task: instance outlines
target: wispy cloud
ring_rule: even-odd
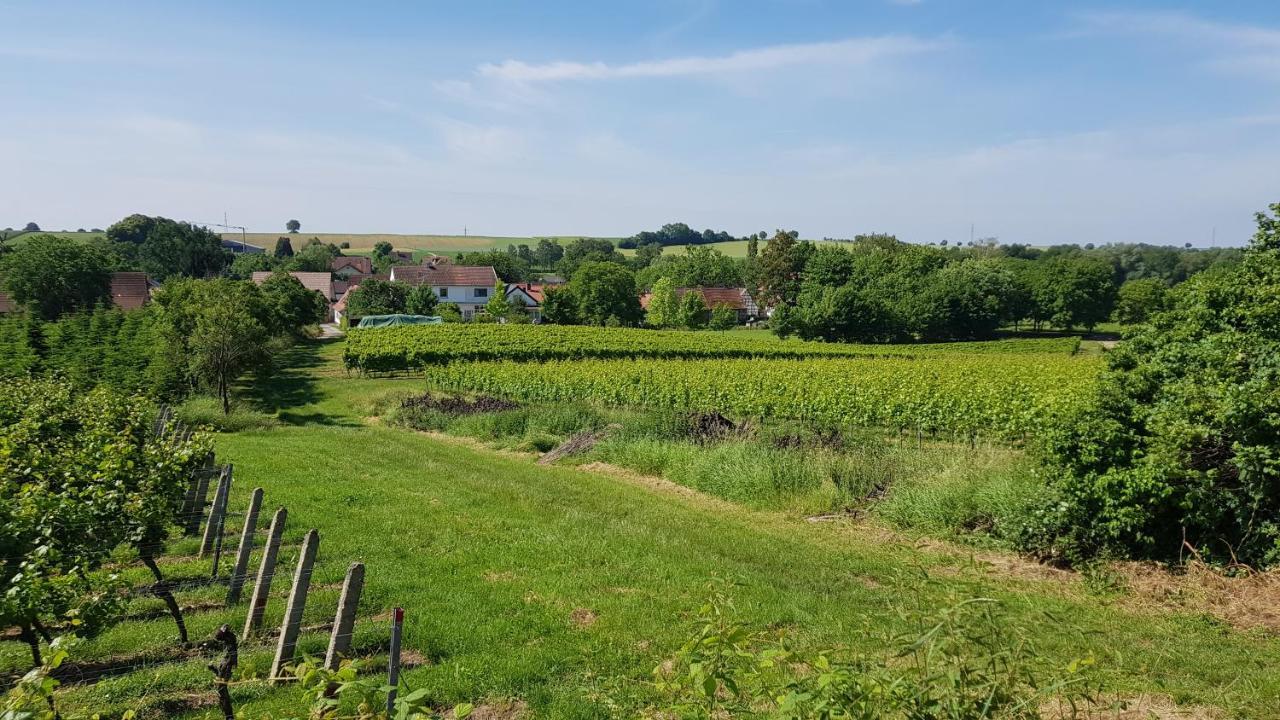
[[[865,66],[881,60],[936,51],[948,46],[948,41],[923,39],[911,36],[884,36],[868,38],[852,38],[839,41],[778,45],[740,51],[720,56],[693,56],[624,64],[592,63],[561,61],[539,64],[532,64],[517,60],[481,65],[477,71],[483,77],[524,83],[561,81],[636,78],[660,78],[721,75],[764,71],[794,66],[817,65]]]
[[[1084,14],[1080,16],[1091,31],[1170,39],[1200,48],[1211,54],[1203,63],[1212,70],[1246,73],[1280,81],[1280,28],[1215,21],[1180,12],[1101,12]]]

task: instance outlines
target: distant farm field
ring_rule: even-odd
[[[323,242],[337,244],[348,243],[351,251],[371,251],[379,242],[388,242],[396,249],[447,254],[504,249],[510,244],[535,246],[543,236],[529,237],[473,236],[409,234],[312,233],[303,231],[293,235],[284,232],[270,233],[248,233],[243,237],[247,243],[261,247],[272,248],[279,237],[286,236],[300,238],[302,243],[315,236]],[[565,244],[580,236],[545,236],[549,239]],[[224,238],[230,240],[240,240],[242,236],[238,233],[223,233]]]
[[[743,258],[747,256],[748,241],[742,240],[737,240],[728,242],[712,243],[698,246],[713,248],[726,255],[732,257]],[[689,245],[670,245],[663,248],[664,254],[682,254]],[[635,249],[625,249],[621,251],[624,255],[631,256],[635,254]],[[837,244],[830,241],[812,240],[817,244]],[[761,251],[767,245],[767,241],[763,241],[759,244]]]

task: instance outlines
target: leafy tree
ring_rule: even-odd
[[[260,290],[274,320],[270,329],[274,335],[299,334],[303,327],[323,322],[328,318],[328,302],[320,293],[307,288],[296,278],[286,272],[275,272],[260,285]]]
[[[642,317],[633,273],[621,264],[604,261],[589,261],[580,265],[568,285],[577,304],[578,315],[586,325],[617,325],[628,326],[637,324]]]
[[[495,285],[490,298],[485,307],[485,311],[488,316],[497,319],[504,319],[511,315],[513,309],[511,304],[507,299],[505,285],[500,279]]]
[[[385,258],[390,256],[394,250],[392,244],[386,241],[380,241],[375,244],[373,251],[373,257],[378,258]]]
[[[451,303],[441,303],[437,315],[446,323],[459,323],[463,322],[463,318],[461,312],[455,304]]]
[[[30,238],[18,248],[3,257],[4,285],[12,295],[15,302],[28,308],[43,319],[52,320],[63,314],[92,308],[96,305],[110,303],[110,260],[95,245],[63,240],[51,235],[38,235]]]
[[[294,257],[294,250],[288,237],[281,236],[277,238],[273,254],[277,259],[290,258]]]
[[[571,289],[567,286],[545,287],[542,311],[542,317],[545,322],[552,324],[573,325],[581,322],[578,310],[578,305]]]
[[[31,233],[40,232],[41,230],[38,224],[34,222],[29,222],[24,226],[23,231],[25,233]]]
[[[1126,281],[1118,290],[1114,317],[1117,322],[1128,325],[1141,324],[1165,307],[1167,288],[1163,280],[1152,278]]]
[[[776,307],[769,318],[769,329],[778,337],[784,339],[799,333],[801,325],[801,312],[789,305],[784,304]]]
[[[398,314],[406,312],[408,295],[411,288],[404,283],[369,279],[364,281],[348,295],[347,304],[348,317],[355,319],[376,315]]]
[[[233,279],[250,280],[254,272],[275,271],[280,265],[279,261],[272,255],[265,253],[242,253],[236,255],[230,266],[229,274]]]
[[[289,233],[296,233],[300,231],[301,225],[299,221],[295,219],[290,219],[286,224],[286,228]]]
[[[329,272],[332,267],[333,259],[340,256],[340,250],[332,245],[326,245],[318,243],[309,243],[296,253],[291,255],[285,263],[285,268],[291,271],[312,272]]]
[[[471,266],[492,266],[501,281],[510,283],[523,282],[531,276],[530,266],[516,254],[494,250],[485,252],[460,253],[455,261],[456,265]]]
[[[545,269],[553,268],[564,256],[564,248],[559,243],[546,238],[539,239],[536,249],[533,252],[534,259],[532,264]]]
[[[679,313],[679,321],[681,326],[690,329],[698,329],[705,328],[709,319],[709,311],[703,294],[700,290],[690,289],[680,298]]]
[[[1280,398],[1273,389],[1280,370],[1280,222],[1279,202],[1257,216],[1258,230],[1240,265],[1200,274],[1171,292],[1170,308],[1153,316],[1107,356],[1107,368],[1089,408],[1044,439],[1043,455],[1056,491],[1024,536],[1025,545],[1044,554],[1076,560],[1102,554],[1176,559],[1188,548],[1207,560],[1267,567],[1280,562]]]
[[[406,296],[405,305],[405,312],[414,315],[433,316],[439,303],[438,297],[430,285],[423,284],[411,288]]]
[[[1036,273],[1032,275],[1032,294],[1038,316],[1055,326],[1067,328],[1082,326],[1088,330],[1111,315],[1115,295],[1112,268],[1100,260],[1079,256],[1060,256],[1037,262]]]
[[[650,287],[660,277],[670,277],[677,287],[741,287],[744,282],[742,263],[713,248],[689,246],[681,255],[664,255],[637,274],[637,282],[642,287]]]
[[[125,262],[148,273],[152,277],[162,281],[174,276],[193,277],[209,277],[218,274],[231,263],[230,253],[222,248],[221,236],[205,228],[165,218],[134,214],[107,228],[107,240],[117,248]]]
[[[838,288],[822,287],[806,291],[794,311],[788,307],[783,319],[784,330],[788,315],[794,312],[797,317],[794,325],[796,334],[807,340],[817,339],[844,342],[884,342],[895,338],[899,332],[888,311],[872,296],[851,286],[843,286]]]
[[[792,231],[778,230],[760,255],[757,300],[767,307],[773,307],[783,304],[794,304],[800,291],[800,277],[812,248],[811,244],[797,242],[798,235]]]
[[[614,246],[609,240],[595,238],[578,238],[567,246],[564,250],[562,258],[557,265],[558,271],[566,277],[571,277],[576,274],[578,267],[585,263],[594,263],[605,262],[626,265],[626,259]]]
[[[267,329],[245,308],[234,303],[216,303],[201,309],[197,314],[194,331],[189,340],[191,355],[191,368],[194,375],[216,389],[225,415],[231,412],[230,396],[232,383],[242,374],[261,363],[267,356],[265,341]]]
[[[674,282],[669,278],[664,277],[655,282],[651,291],[646,318],[648,324],[657,328],[668,328],[678,326],[680,318],[679,313],[680,306],[675,290]]]
[[[736,327],[738,318],[737,311],[725,303],[718,303],[711,311],[709,324],[709,328],[713,330],[728,330]]]
[[[649,266],[662,255],[662,245],[655,243],[647,243],[636,248],[636,252],[632,259],[632,264],[637,270],[645,268]]]

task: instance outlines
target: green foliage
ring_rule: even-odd
[[[1043,355],[1045,362],[1070,361],[1079,339],[1011,340],[960,344],[916,345],[848,345],[794,342],[782,343],[738,335],[557,325],[485,327],[465,326],[415,326],[350,331],[342,354],[346,368],[368,372],[398,372],[458,361],[510,360],[523,362],[552,360],[649,358],[662,359],[699,358],[782,358],[917,357],[985,355]]]
[[[37,235],[27,239],[18,249],[4,255],[0,270],[5,288],[12,294],[14,301],[47,321],[67,313],[86,310],[109,302],[111,259],[95,245],[60,239],[52,235]]]
[[[564,257],[564,248],[559,243],[546,238],[543,238],[538,241],[537,247],[533,250],[534,262],[538,267],[546,269],[551,269]]]
[[[729,330],[736,326],[738,321],[738,315],[736,310],[728,305],[723,303],[718,303],[711,311],[708,327],[713,330]]]
[[[656,328],[671,328],[679,325],[679,302],[675,290],[675,284],[670,278],[664,277],[657,280],[653,285],[647,310],[646,319],[647,324]]]
[[[278,259],[292,258],[295,253],[290,239],[284,236],[277,238],[273,252],[274,256]]]
[[[756,279],[759,289],[756,300],[763,307],[775,307],[782,304],[794,304],[800,291],[801,274],[813,249],[811,244],[797,242],[798,232],[778,230],[760,255],[758,273]]]
[[[583,323],[590,325],[629,326],[638,324],[642,317],[634,275],[626,266],[609,262],[591,261],[579,265],[569,284],[576,306],[578,316]]]
[[[118,599],[110,580],[90,576],[123,543],[140,549],[157,547],[176,518],[191,471],[204,461],[210,446],[204,437],[153,436],[150,429],[155,407],[137,397],[127,397],[102,388],[84,394],[65,382],[41,380],[10,380],[0,384],[0,496],[7,498],[0,510],[0,583],[8,589],[0,599],[0,624],[30,629],[36,622],[67,623],[90,635],[114,616]]]
[[[501,280],[496,283],[490,298],[485,307],[485,313],[490,317],[496,319],[504,319],[511,315],[513,311],[513,307],[506,297],[506,286]]]
[[[332,244],[327,245],[317,242],[310,242],[300,250],[288,257],[284,265],[284,269],[291,271],[328,273],[331,269],[333,259],[342,255],[341,251]]]
[[[1153,315],[1165,309],[1167,292],[1167,287],[1164,281],[1156,278],[1148,278],[1126,281],[1118,290],[1114,318],[1117,322],[1127,325],[1133,325],[1145,322]]]
[[[299,221],[295,219],[291,219],[287,221],[286,226],[287,231],[291,233],[296,233],[300,231],[301,225]]]
[[[410,286],[404,283],[369,279],[364,281],[347,295],[347,315],[354,320],[373,315],[401,314],[406,311]]]
[[[670,278],[676,287],[741,287],[744,281],[741,263],[713,248],[690,246],[681,255],[662,255],[636,274],[639,287],[651,287],[662,277]]]
[[[841,648],[811,649],[796,646],[785,637],[753,630],[736,618],[736,611],[722,583],[714,586],[711,598],[699,609],[693,634],[670,662],[654,669],[655,685],[667,698],[664,704],[681,717],[698,718],[741,717],[850,719],[928,718],[932,720],[1040,719],[1042,706],[1052,701],[1069,707],[1095,702],[1086,670],[1093,665],[1093,658],[1077,659],[1062,672],[1048,667],[1038,659],[1022,631],[1009,627],[996,600],[979,597],[960,601],[932,618],[920,618],[918,634],[887,638],[885,654],[871,657]]]
[[[405,313],[416,315],[431,316],[436,314],[436,310],[440,300],[432,288],[428,283],[411,288],[405,298]]]
[[[268,329],[275,335],[292,334],[300,334],[302,329],[306,326],[324,322],[328,314],[328,301],[318,292],[307,288],[296,278],[288,273],[282,271],[274,273],[259,286],[272,322]]]
[[[1193,551],[1208,560],[1266,566],[1280,562],[1280,431],[1280,404],[1274,391],[1280,367],[1280,204],[1271,206],[1272,216],[1258,214],[1258,231],[1240,266],[1199,275],[1172,291],[1170,309],[1156,314],[1107,357],[1108,368],[1090,404],[1046,439],[1043,453],[1059,496],[1027,530],[1026,545],[1043,553],[1077,560],[1101,554],[1169,558]]]
[[[222,248],[221,237],[205,228],[165,218],[134,214],[107,228],[107,239],[118,249],[128,265],[144,271],[157,280],[164,280],[176,276],[196,278],[216,275],[231,263],[230,254]]]
[[[242,253],[236,255],[230,266],[229,271],[230,276],[236,279],[245,280],[251,279],[253,272],[274,271],[280,266],[280,262],[272,255],[265,253]]]
[[[573,325],[579,322],[578,306],[571,290],[566,286],[544,288],[544,297],[542,311],[542,318],[544,322],[556,325]]]
[[[701,329],[706,327],[709,319],[709,312],[702,291],[695,289],[690,289],[684,293],[680,299],[677,318],[680,326],[689,329]]]
[[[456,265],[471,266],[492,266],[501,281],[509,283],[523,282],[531,277],[531,270],[528,262],[517,255],[498,250],[484,252],[460,253],[454,261]]]
[[[578,238],[565,247],[561,258],[556,267],[559,273],[567,277],[572,277],[584,263],[609,263],[626,266],[626,259],[614,246],[609,240],[594,238]]]

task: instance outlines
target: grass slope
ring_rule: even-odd
[[[1233,632],[1200,616],[1133,613],[1099,602],[1077,586],[1000,576],[960,552],[919,550],[907,543],[889,542],[874,528],[814,525],[783,514],[751,511],[698,495],[670,492],[570,468],[534,466],[528,457],[499,455],[361,421],[363,399],[408,382],[344,378],[335,368],[337,345],[318,353],[314,345],[301,351],[308,368],[257,387],[265,410],[280,409],[285,428],[221,437],[218,452],[238,464],[237,505],[255,484],[267,488],[270,504],[287,501],[296,522],[321,529],[321,560],[331,567],[359,558],[369,564],[368,610],[404,605],[411,615],[405,645],[435,661],[408,674],[412,684],[431,688],[441,702],[519,696],[544,717],[586,717],[598,713],[602,694],[621,699],[629,715],[647,698],[641,681],[687,637],[682,619],[699,604],[707,580],[720,576],[739,583],[733,594],[743,618],[758,626],[785,626],[802,643],[846,643],[872,650],[885,634],[913,629],[903,612],[938,610],[962,598],[983,595],[1005,600],[1011,621],[1028,627],[1041,651],[1058,664],[1095,654],[1110,688],[1129,695],[1147,691],[1170,693],[1177,702],[1217,705],[1250,714],[1263,712],[1280,692],[1280,642]],[[572,620],[577,610],[590,610],[598,619],[587,627]],[[272,698],[245,709],[279,706]]]
[[[1088,595],[1080,584],[1004,573],[950,546],[916,546],[863,523],[812,524],[785,513],[753,511],[687,491],[572,468],[535,466],[529,456],[493,453],[367,420],[367,399],[397,388],[421,387],[422,381],[348,378],[337,365],[341,345],[308,344],[295,350],[291,369],[247,388],[259,409],[279,414],[280,427],[219,436],[217,454],[237,467],[232,507],[242,509],[253,486],[266,488],[266,508],[288,505],[290,545],[310,526],[321,532],[317,582],[331,582],[353,560],[368,567],[364,617],[398,605],[408,609],[405,647],[426,662],[406,674],[410,686],[428,688],[440,705],[465,700],[523,698],[537,717],[635,716],[650,701],[649,672],[688,638],[687,618],[704,597],[710,578],[729,578],[739,617],[757,627],[782,628],[800,644],[843,644],[878,652],[886,635],[920,629],[913,619],[977,595],[1003,600],[1010,623],[1025,627],[1040,653],[1056,666],[1093,655],[1107,689],[1126,697],[1145,692],[1168,694],[1178,703],[1213,705],[1250,718],[1272,714],[1280,689],[1280,640],[1234,631],[1204,616],[1127,610]],[[208,674],[194,662],[175,669],[156,669],[71,691],[76,699],[128,707],[139,694],[208,687]],[[237,709],[252,718],[272,710],[299,714],[295,690],[234,686]],[[129,622],[89,648],[98,654],[151,643],[172,633],[165,620]],[[226,616],[242,622],[242,606],[193,616],[196,633],[205,634]],[[264,650],[249,650],[249,662],[261,663]],[[322,639],[308,635],[307,648],[323,647]],[[270,611],[277,619],[284,601],[275,598]]]

